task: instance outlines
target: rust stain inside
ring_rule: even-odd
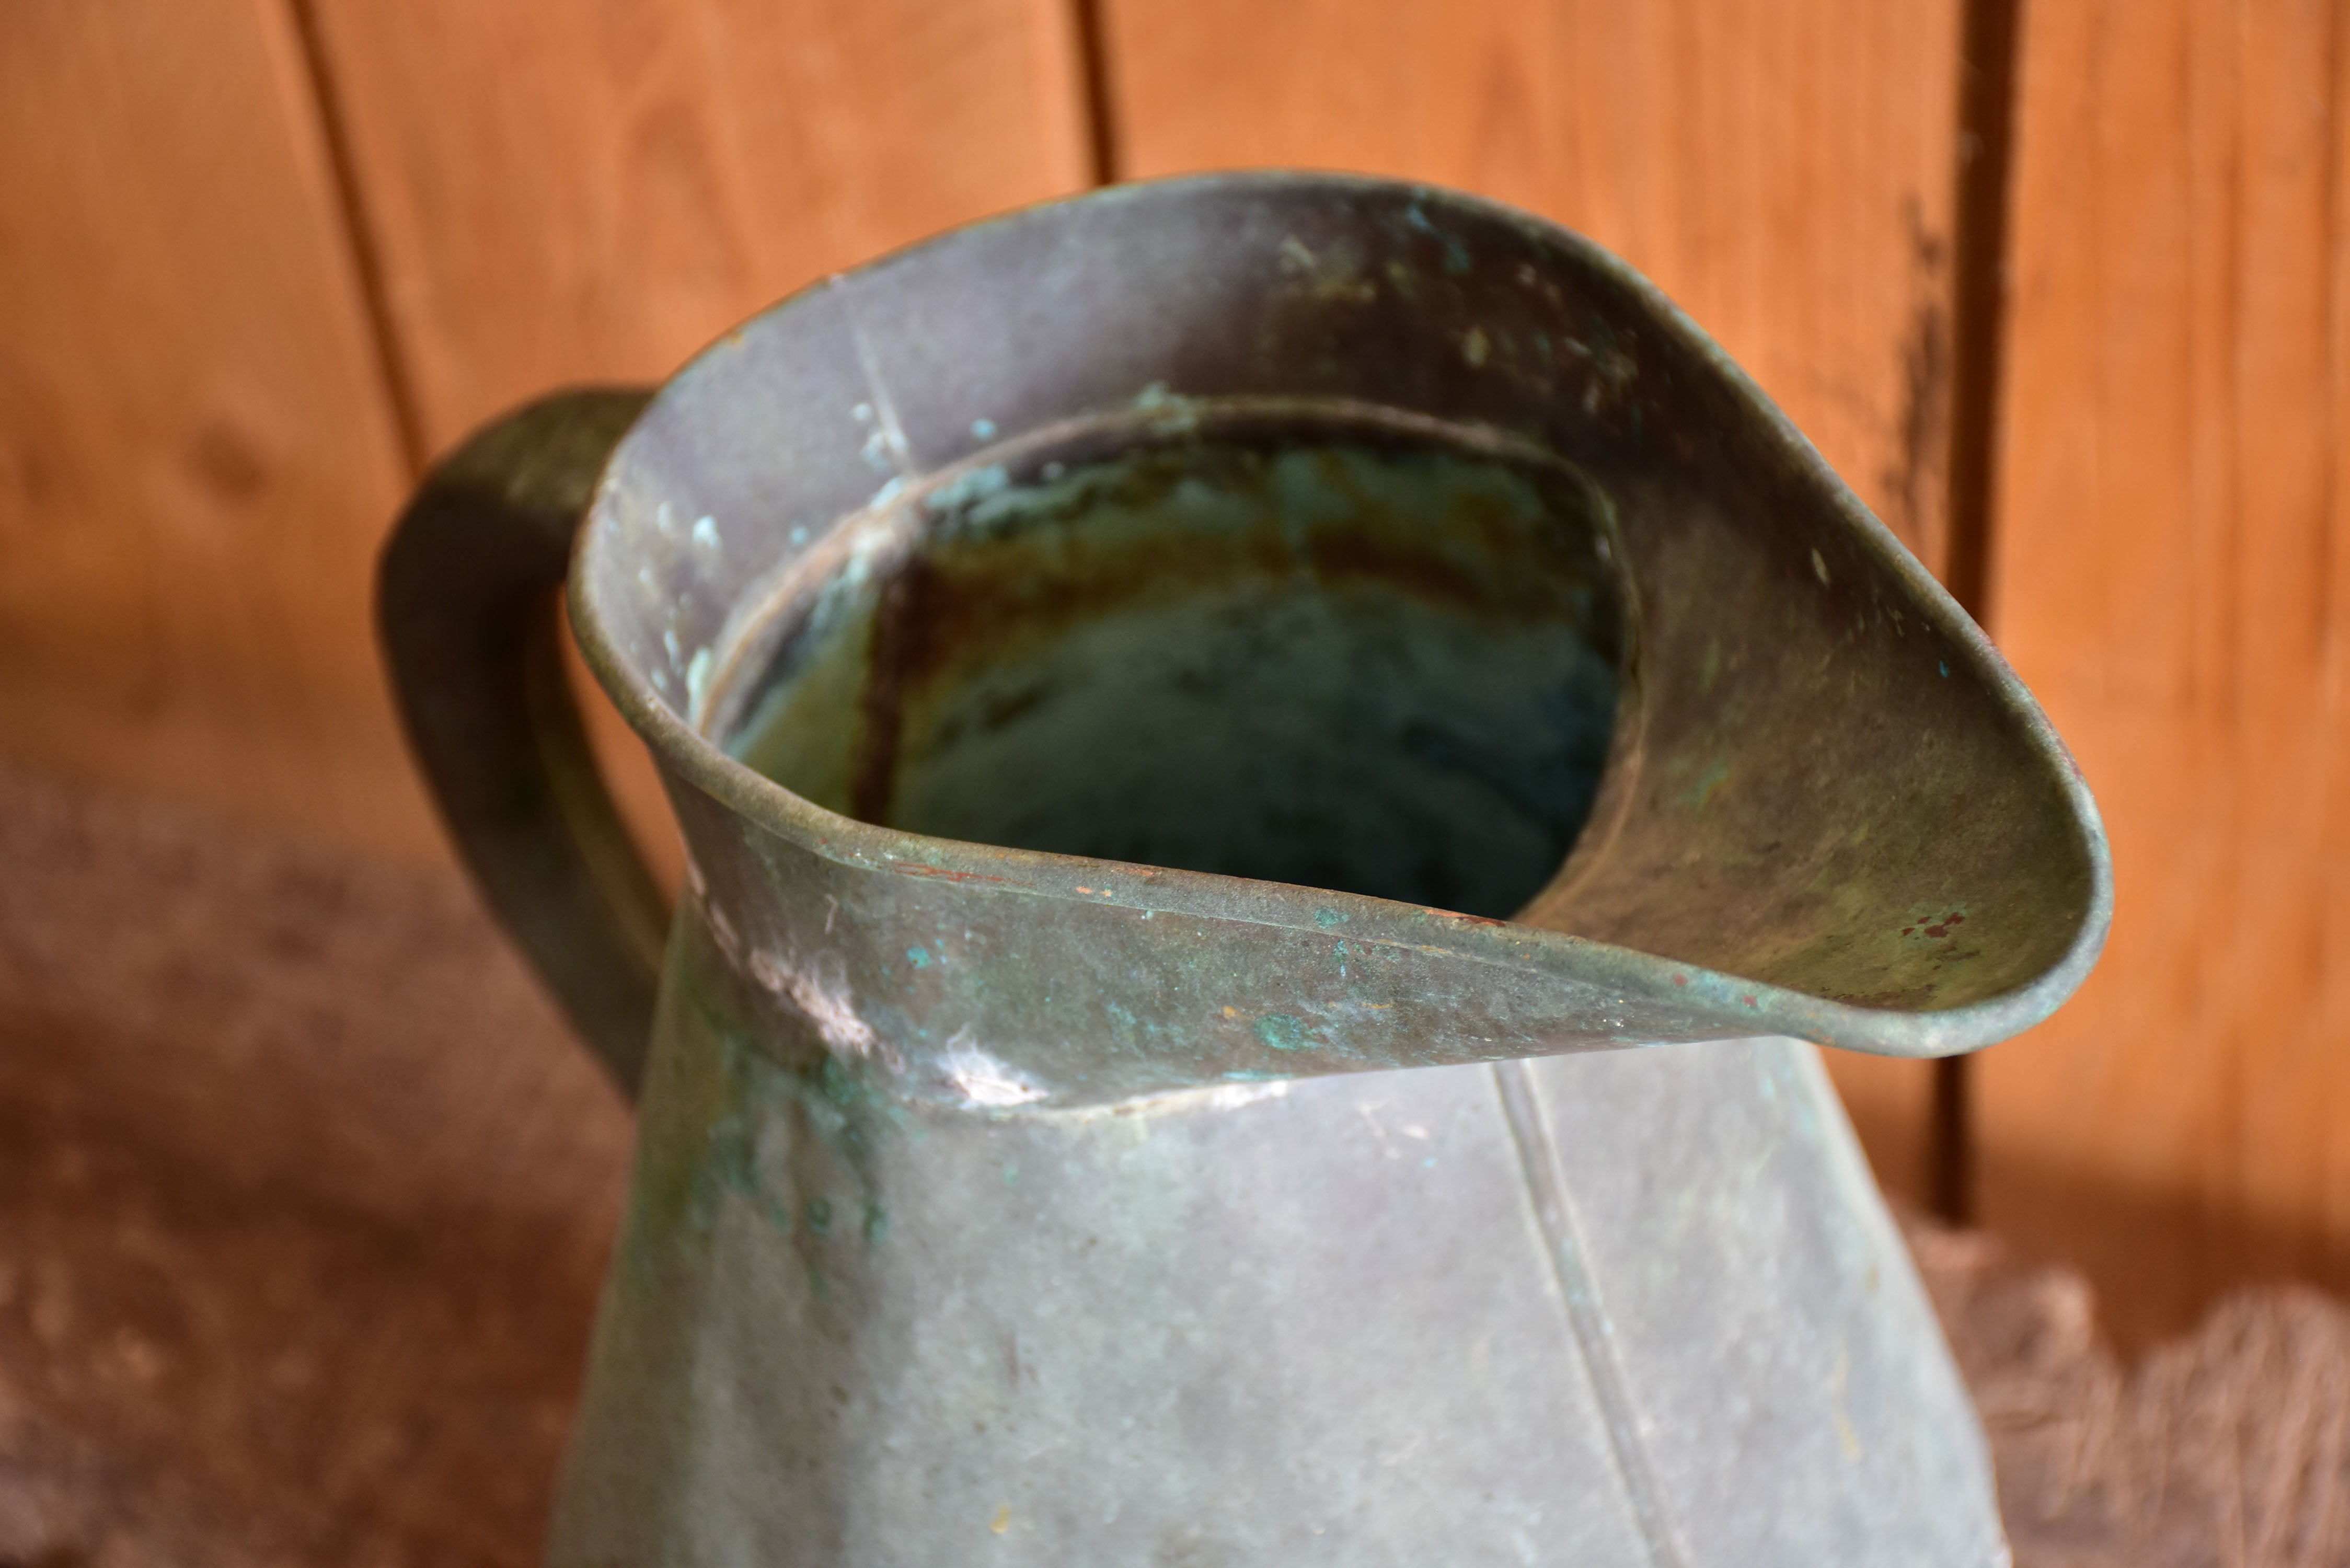
[[[1601,507],[1571,468],[1324,417],[1168,430],[1120,445],[1025,453],[1014,467],[977,468],[902,501],[903,543],[788,607],[806,626],[772,639],[778,651],[730,745],[740,757],[802,794],[864,820],[941,836],[1372,894],[1492,921],[1511,915],[1557,870],[1590,811],[1613,729],[1626,623]]]

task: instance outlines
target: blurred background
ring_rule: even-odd
[[[2126,1358],[2188,1331],[2230,1289],[2280,1279],[2350,1291],[2350,918],[2333,879],[2350,865],[2350,487],[2337,473],[2350,405],[2350,14],[2332,0],[13,0],[0,9],[0,1453],[47,1467],[0,1563],[96,1563],[134,1491],[196,1562],[205,1498],[301,1485],[307,1500],[222,1561],[339,1551],[343,1561],[527,1561],[626,1157],[626,1118],[469,905],[394,727],[369,626],[372,556],[421,468],[506,405],[563,382],[655,380],[736,319],[824,275],[967,219],[1110,181],[1253,163],[1369,170],[1477,190],[1562,221],[1626,255],[1717,337],[1989,629],[2075,751],[2113,835],[2119,907],[2104,965],[2053,1023],[1954,1067],[1838,1057],[1831,1065],[1888,1191],[2085,1277],[2098,1329]],[[634,760],[639,828],[665,832]]]

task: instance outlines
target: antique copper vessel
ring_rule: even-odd
[[[1920,1057],[1975,1049],[2043,1018],[2095,961],[2110,912],[2110,864],[2091,799],[2040,711],[1974,626],[1702,333],[1618,261],[1555,225],[1463,195],[1372,180],[1259,172],[1120,187],[971,226],[806,290],[725,337],[657,391],[562,393],[483,431],[430,477],[383,558],[382,629],[414,744],[482,888],[641,1111],[640,1152],[552,1538],[560,1564],[1991,1563],[2004,1558],[1981,1434],[1812,1044]],[[688,892],[671,915],[617,826],[562,684],[552,592],[565,581],[581,648],[660,764],[689,849]]]

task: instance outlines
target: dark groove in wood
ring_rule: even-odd
[[[1957,1226],[1972,1224],[1975,1214],[1975,1152],[1970,1062],[1966,1056],[1939,1058],[1934,1062],[1928,1134],[1929,1179],[1928,1203],[1937,1216]]]
[[[1954,597],[1980,622],[1990,615],[1988,575],[1997,462],[1997,423],[2003,342],[2020,0],[1965,0],[1963,10],[1954,222],[1953,343],[1947,582]]]
[[[1121,176],[1121,156],[1104,9],[1109,0],[1071,0],[1078,41],[1088,134],[1089,176],[1095,187],[1115,183]]]
[[[316,10],[316,0],[287,0],[318,118],[347,239],[358,275],[378,370],[411,479],[421,477],[429,455],[414,381],[400,348],[390,305],[379,244],[368,218],[356,159],[350,144],[346,118]]]
[[[1954,213],[1951,404],[1945,580],[1953,596],[1979,623],[1988,624],[1992,613],[1989,592],[2006,294],[2019,28],[2022,0],[1964,0],[1961,20]],[[1929,1199],[1939,1216],[1964,1224],[1973,1213],[1973,1122],[1968,1065],[1962,1057],[1938,1062],[1933,1085],[1929,1175]]]

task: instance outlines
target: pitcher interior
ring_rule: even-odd
[[[1630,649],[1629,618],[1606,503],[1572,467],[1531,447],[1363,408],[1222,410],[1170,399],[1124,418],[1066,425],[993,450],[872,509],[794,564],[721,650],[703,726],[739,759],[816,803],[868,822],[943,837],[1321,887],[1501,918],[1518,910],[1555,876],[1586,820],[1608,761]]]

